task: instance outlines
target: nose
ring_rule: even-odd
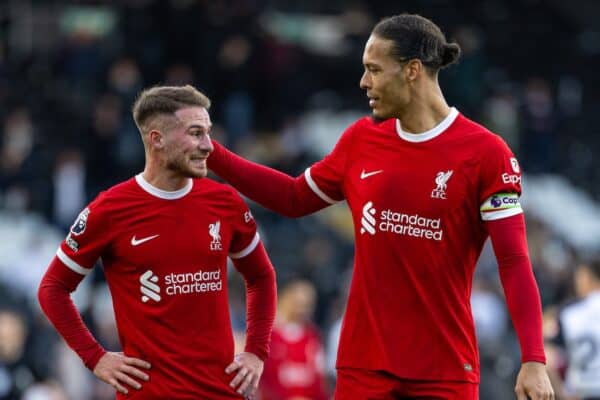
[[[364,71],[360,81],[360,87],[365,90],[371,88],[371,81],[370,76],[368,73],[368,71]]]
[[[199,143],[199,149],[205,152],[210,153],[214,150],[214,148],[210,137],[207,133],[206,135],[202,135],[202,137]]]

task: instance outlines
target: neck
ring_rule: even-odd
[[[398,117],[403,130],[410,133],[422,133],[428,131],[436,126],[447,117],[450,112],[450,108],[446,102],[436,79],[433,81],[427,81],[423,83],[422,87],[418,88],[412,96],[410,106],[403,110]]]
[[[168,191],[175,191],[184,188],[189,181],[189,177],[182,176],[163,167],[159,167],[153,162],[147,161],[145,168],[142,174],[143,178],[151,185],[161,190]]]

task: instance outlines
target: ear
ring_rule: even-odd
[[[422,63],[419,59],[413,59],[408,61],[404,68],[404,75],[406,80],[411,83],[415,81],[420,75],[424,71],[424,67]]]
[[[148,141],[150,146],[157,149],[162,149],[164,146],[164,137],[163,133],[157,130],[151,130],[148,134]]]

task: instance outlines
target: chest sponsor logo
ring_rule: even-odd
[[[132,237],[131,241],[131,245],[133,246],[137,246],[144,243],[156,238],[160,235],[159,234],[155,234],[157,235],[154,235],[138,239],[137,239],[135,235]]]
[[[212,238],[211,242],[210,243],[210,250],[214,251],[218,251],[222,250],[222,247],[220,231],[221,222],[217,220],[217,222],[209,224],[209,234]]]
[[[140,276],[140,281],[141,285],[140,289],[142,294],[141,300],[145,303],[152,299],[154,302],[158,302],[161,300],[160,291],[161,293],[160,287],[158,284],[159,279],[157,275],[154,274],[152,270],[149,270]]]
[[[376,235],[377,231],[394,233],[395,234],[438,241],[442,241],[443,231],[441,227],[441,218],[434,219],[423,217],[418,214],[407,214],[389,209],[382,210],[379,214],[372,201],[369,201],[363,206],[362,211],[360,235],[367,233],[372,236]]]
[[[363,169],[361,173],[360,178],[362,180],[371,177],[371,176],[379,174],[383,172],[383,170],[379,170],[367,172]]]
[[[70,233],[76,236],[80,235],[84,232],[86,228],[87,222],[90,212],[89,208],[86,207],[78,216],[78,217],[70,229]]]
[[[436,174],[435,182],[436,186],[433,190],[431,194],[431,198],[440,199],[446,199],[446,191],[448,182],[451,177],[453,173],[452,169],[447,171],[441,171]]]
[[[173,273],[164,276],[162,280],[163,284],[161,290],[161,278],[151,270],[147,271],[140,276],[140,283],[141,299],[144,304],[151,300],[155,302],[160,302],[162,298],[161,293],[168,296],[172,296],[212,292],[218,292],[222,290],[223,286],[220,269],[210,270],[211,271],[199,270],[195,272],[177,274]]]

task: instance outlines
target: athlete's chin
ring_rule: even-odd
[[[208,172],[207,168],[205,167],[190,167],[181,170],[182,175],[183,175],[190,178],[203,178],[207,176]]]
[[[388,113],[384,112],[383,110],[374,108],[372,111],[372,118],[376,121],[383,121],[393,117]]]
[[[190,177],[195,178],[203,178],[207,176],[208,172],[209,171],[205,168],[193,168],[195,169],[190,169],[189,174]]]
[[[205,160],[192,160],[187,169],[190,176],[191,177],[197,178],[201,178],[206,177],[208,172]]]

